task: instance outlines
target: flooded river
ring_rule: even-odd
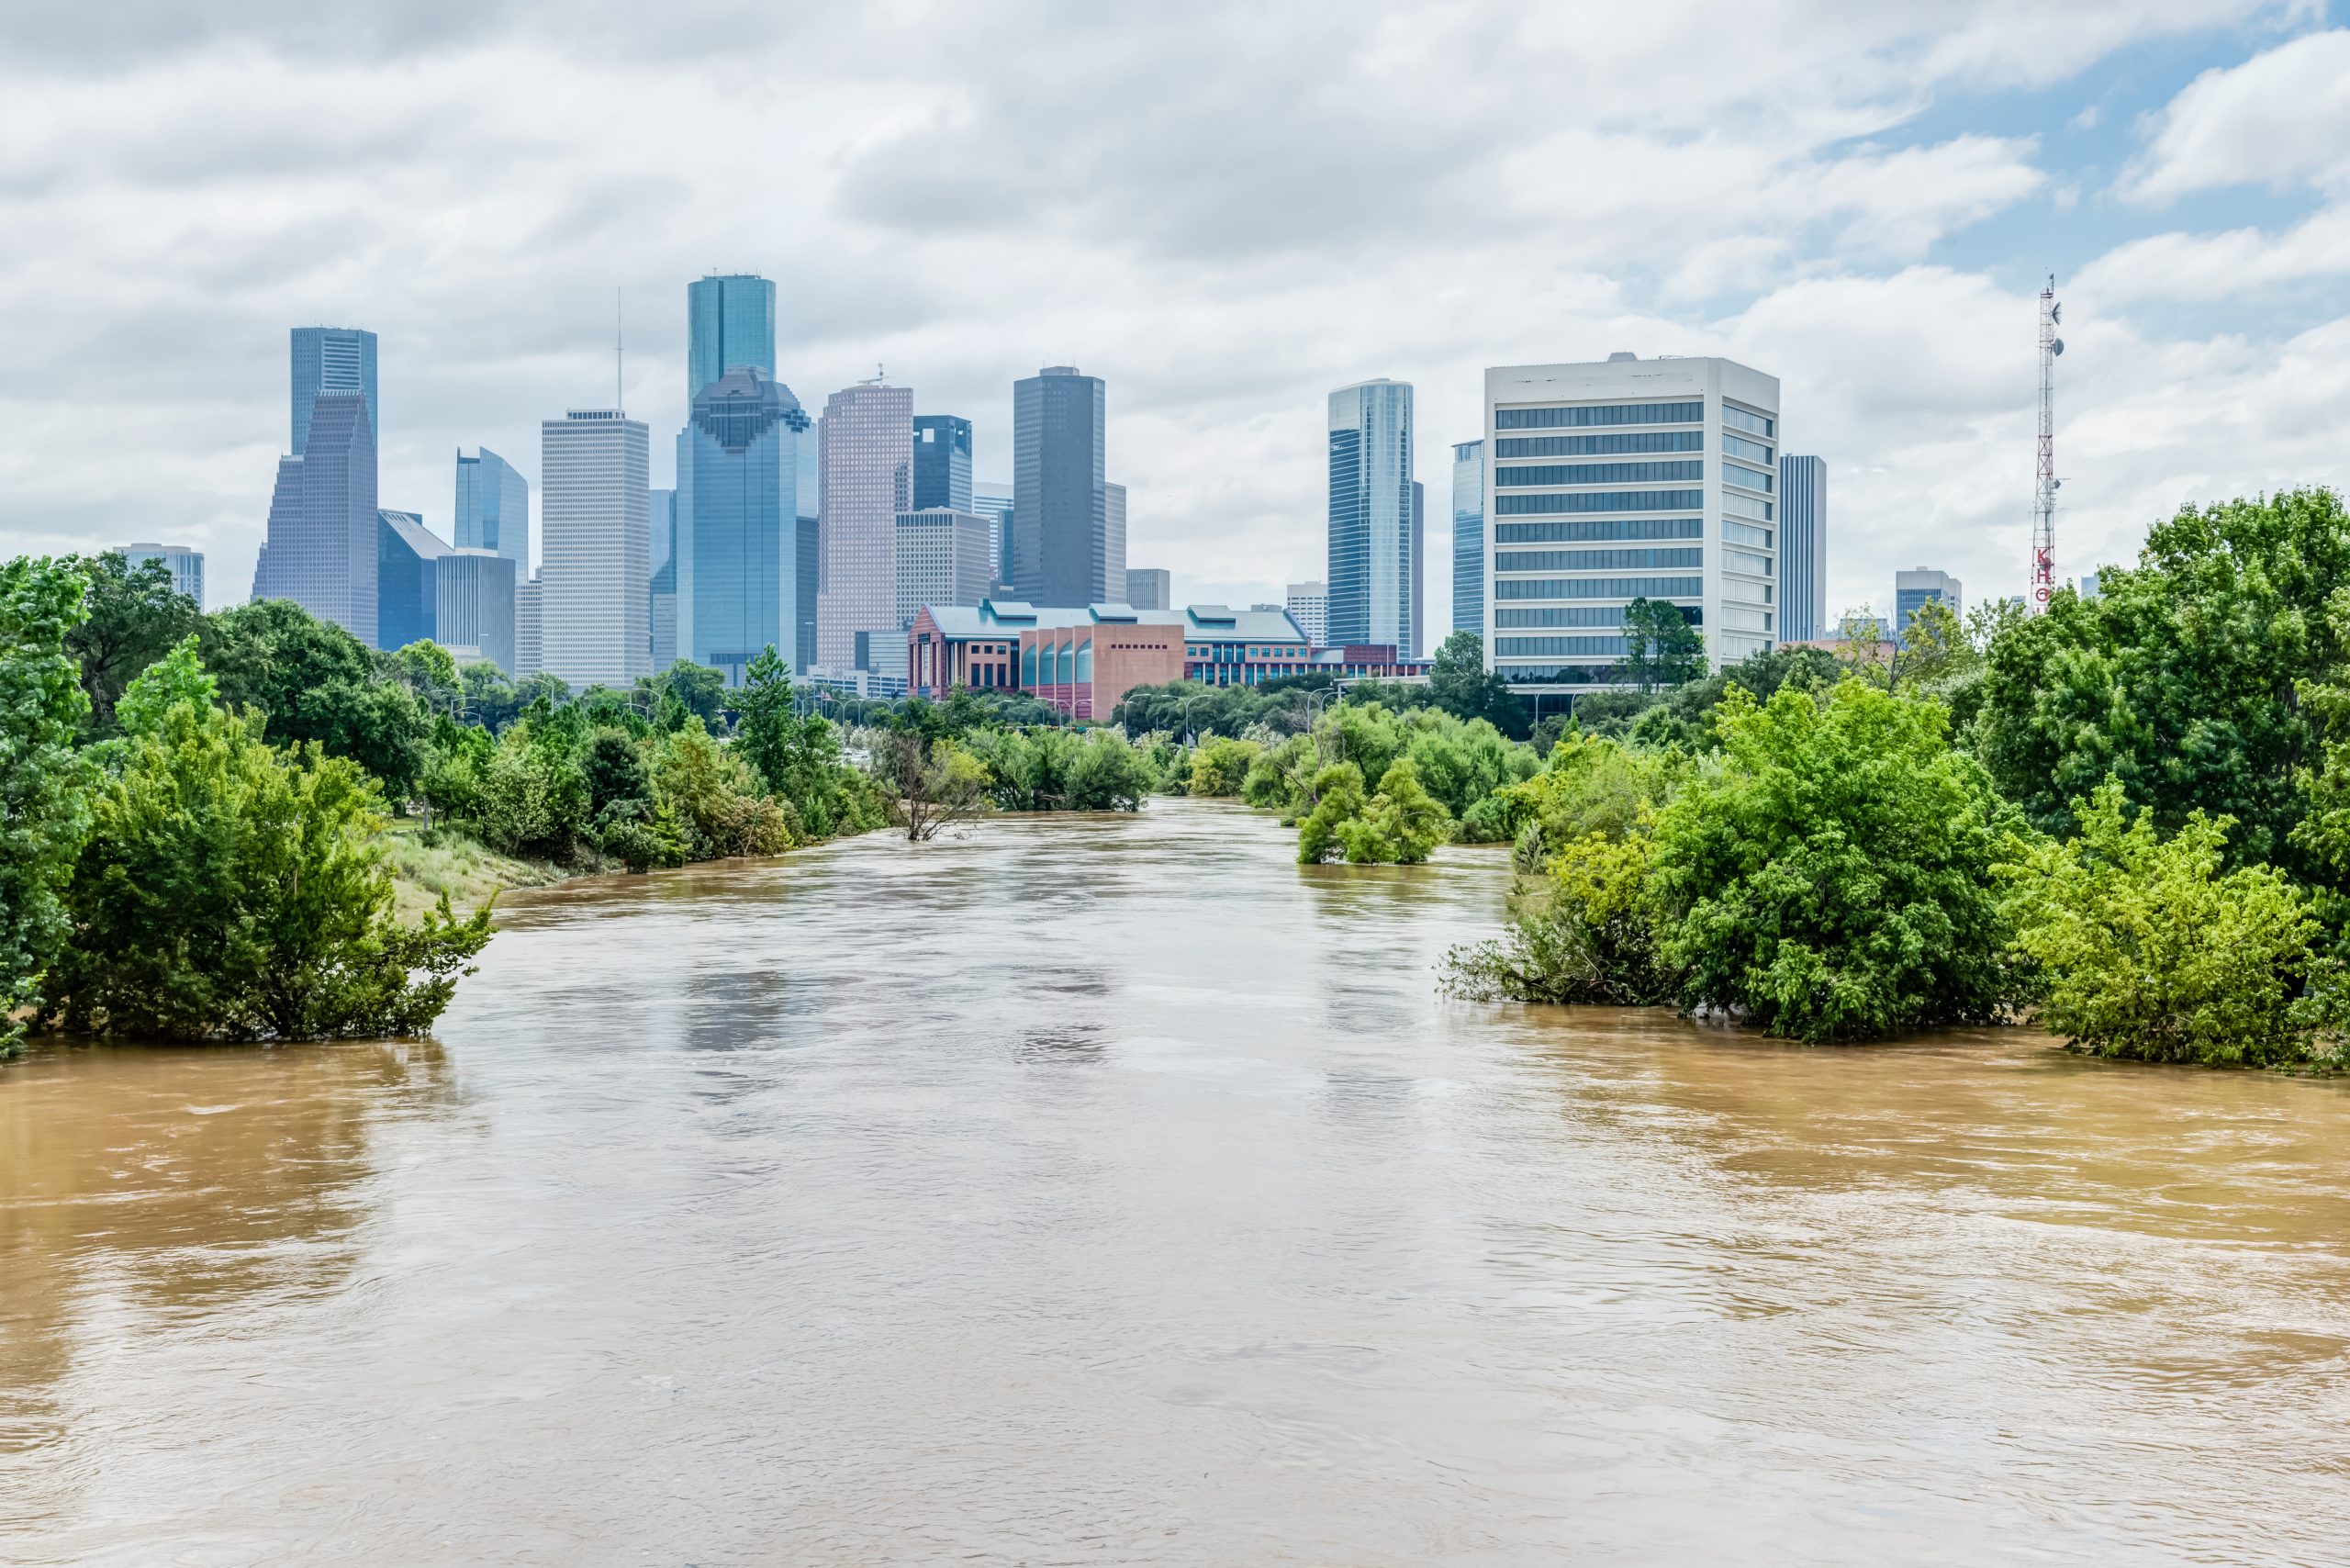
[[[926,847],[875,837],[767,863],[599,882],[520,897],[431,1044],[221,1050],[45,1049],[0,1071],[0,1562],[50,1564],[1470,1563],[2340,1563],[2350,1555],[2350,1090],[2337,1084],[2082,1062],[2020,1033],[1962,1034],[1864,1051],[1785,1048],[1651,1014],[1475,1007],[1435,995],[1436,958],[1496,922],[1506,871],[1494,854],[1456,850],[1428,868],[1296,868],[1288,834],[1243,812],[1178,801],[1129,818],[1002,820]]]

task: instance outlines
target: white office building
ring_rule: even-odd
[[[1611,684],[1624,657],[1623,610],[1636,598],[1669,600],[1701,630],[1711,669],[1776,645],[1778,380],[1727,359],[1641,359],[1620,353],[1603,363],[1500,367],[1486,371],[1487,667],[1522,691],[1581,692]]]
[[[564,419],[543,421],[540,600],[540,667],[564,680],[576,693],[594,683],[622,689],[651,671],[648,494],[649,428],[615,409],[573,409]]]

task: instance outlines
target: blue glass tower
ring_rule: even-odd
[[[1452,451],[1452,631],[1471,631],[1482,637],[1485,631],[1485,566],[1486,547],[1484,520],[1485,444],[1482,440],[1454,444]]]
[[[457,453],[453,532],[457,548],[489,550],[515,563],[517,580],[527,580],[530,568],[529,486],[524,477],[501,457],[485,447],[474,458]]]
[[[364,400],[372,443],[380,446],[380,421],[377,397],[377,341],[375,333],[365,330],[318,327],[291,330],[291,454],[298,457],[306,453],[314,404],[320,391],[361,393]]]
[[[797,491],[799,438],[811,422],[791,393],[756,367],[737,366],[703,388],[694,400],[682,452],[674,566],[677,655],[723,670],[731,685],[741,685],[749,664],[769,645],[789,662],[798,652],[800,543]]]
[[[945,509],[966,513],[972,511],[972,426],[970,420],[953,415],[914,415],[913,420],[912,510]]]
[[[1414,624],[1413,387],[1408,384],[1382,378],[1333,391],[1328,399],[1328,635],[1331,644],[1390,644],[1406,652],[1417,645],[1418,630]]]
[[[771,281],[753,274],[721,274],[698,279],[688,285],[688,399],[697,398],[703,389],[737,367],[754,367],[774,379],[777,368],[776,286]]]

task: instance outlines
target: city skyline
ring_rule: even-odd
[[[2157,8],[2111,5],[2053,39],[1985,7],[1918,17],[1805,12],[1725,82],[1713,45],[1657,58],[1646,18],[1571,43],[1536,17],[1473,7],[1425,24],[1423,64],[1399,95],[1383,90],[1363,18],[1306,9],[1252,31],[1223,17],[1111,27],[955,18],[886,45],[873,18],[752,24],[724,44],[746,72],[712,82],[707,44],[646,17],[614,24],[626,60],[506,8],[444,33],[395,26],[300,39],[220,10],[141,49],[99,59],[37,29],[3,70],[37,142],[69,124],[109,179],[11,190],[0,211],[44,245],[12,259],[0,392],[24,410],[0,452],[0,526],[14,549],[100,548],[131,533],[203,550],[213,604],[243,599],[285,435],[285,325],[339,321],[382,334],[382,498],[447,537],[448,451],[486,442],[534,477],[544,411],[611,399],[614,288],[628,346],[621,401],[664,435],[684,423],[688,364],[676,300],[688,279],[753,270],[776,281],[784,376],[811,405],[884,364],[918,398],[974,420],[979,480],[1010,478],[1011,378],[1051,358],[1115,381],[1115,476],[1133,489],[1136,557],[1179,563],[1200,596],[1245,603],[1321,570],[1317,398],[1330,386],[1383,373],[1419,388],[1416,469],[1425,481],[1474,429],[1479,372],[1492,364],[1711,352],[1776,368],[1801,447],[1836,469],[1839,516],[1882,521],[1838,538],[1827,591],[1830,611],[1874,599],[1930,540],[1979,598],[2019,590],[2030,514],[2033,297],[2050,271],[2065,297],[2068,347],[2057,385],[2060,576],[2126,560],[2149,522],[2187,501],[2350,476],[2333,441],[2350,399],[2327,369],[2350,326],[2336,292],[2333,99],[2350,36],[2322,9],[2192,1]],[[800,143],[756,211],[688,151],[736,113],[759,62],[791,58],[847,98],[886,73],[917,106],[931,82],[952,83],[966,120],[942,161],[934,131],[795,116]],[[1025,106],[1039,73],[1110,105],[1147,77],[1166,106],[1046,178],[1026,153],[1052,131]],[[1281,106],[1241,180],[1199,178],[1238,135],[1168,65],[1213,51],[1229,90]],[[104,454],[94,401],[132,322],[157,353],[130,394],[157,438],[129,465]],[[415,246],[460,188],[486,208],[552,217],[472,231],[460,254],[419,266]],[[1501,57],[1588,88],[1527,118],[1523,90],[1464,94]],[[529,116],[480,87],[523,38],[538,61]],[[341,119],[336,148],[286,143],[328,90],[371,111]],[[1501,190],[1475,153],[1514,126],[1534,178]],[[1138,209],[1113,170],[1135,164],[1192,172]],[[382,172],[317,206],[318,181],[351,157]],[[1448,554],[1430,542],[1430,620],[1449,604]],[[431,49],[427,99],[389,90]],[[1325,61],[1326,90],[1294,92],[1300,59]],[[590,217],[621,229],[611,244],[568,244]],[[1382,198],[1362,199],[1366,146],[1382,170]],[[591,137],[565,100],[601,105]]]

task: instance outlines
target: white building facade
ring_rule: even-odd
[[[564,419],[543,421],[539,630],[540,667],[564,680],[576,693],[592,683],[624,689],[652,671],[650,648],[649,427],[614,409],[573,409]]]
[[[1717,669],[1777,645],[1778,380],[1727,359],[1617,357],[1606,362],[1489,368],[1485,386],[1486,667],[1525,692],[1596,690],[1616,681],[1626,652],[1622,612],[1635,598],[1667,600],[1681,608],[1703,634],[1709,668]]]

